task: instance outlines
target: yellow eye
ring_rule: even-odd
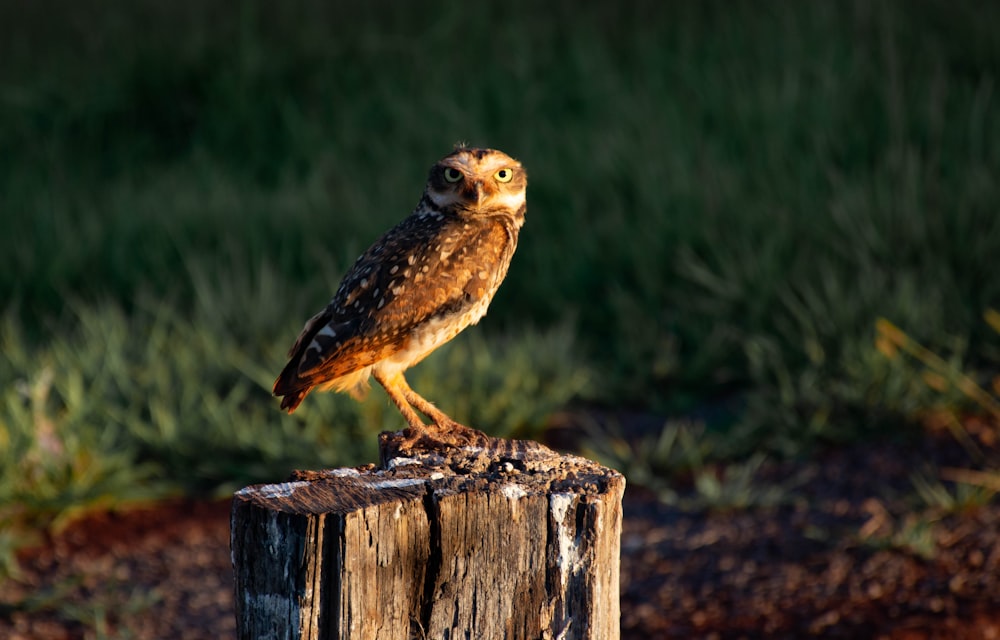
[[[514,175],[512,170],[507,168],[498,170],[494,175],[494,177],[498,182],[505,183],[510,182]]]
[[[462,173],[456,169],[449,167],[445,169],[443,175],[446,181],[452,183],[458,182],[462,177]]]

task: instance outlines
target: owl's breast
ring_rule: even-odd
[[[399,278],[381,288],[391,293],[391,297],[382,308],[376,305],[375,315],[382,330],[389,326],[398,327],[400,336],[399,349],[380,366],[389,370],[406,368],[418,362],[469,326],[478,322],[486,313],[492,299],[506,275],[516,244],[518,228],[495,219],[472,221],[453,220],[441,227],[434,237],[416,246],[400,260],[405,266],[398,271],[390,267],[390,277]]]
[[[483,297],[478,300],[449,312],[442,313],[414,327],[410,333],[404,347],[378,365],[382,369],[401,371],[421,361],[432,352],[455,337],[468,326],[475,324],[485,315],[490,302],[490,297]]]

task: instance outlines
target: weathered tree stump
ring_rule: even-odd
[[[482,446],[436,452],[405,450],[398,435],[382,434],[382,465],[298,473],[287,483],[246,487],[235,494],[232,511],[232,558],[235,572],[238,636],[245,639],[272,638],[307,639],[346,638],[396,640],[413,638],[614,639],[619,637],[619,556],[624,478],[618,473],[580,457],[560,455],[534,442],[490,440]]]

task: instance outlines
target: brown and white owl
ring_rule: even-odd
[[[447,436],[466,429],[411,389],[404,378],[405,370],[482,318],[508,270],[525,217],[527,176],[520,163],[501,151],[459,147],[432,166],[423,195],[413,212],[365,251],[348,271],[331,302],[307,322],[289,353],[290,359],[275,383],[272,393],[282,397],[281,407],[291,413],[312,389],[347,391],[359,398],[372,375],[385,389],[408,423],[407,438],[446,442],[454,441]],[[429,426],[421,420],[418,411],[431,420]]]

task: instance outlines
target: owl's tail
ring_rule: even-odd
[[[297,366],[297,358],[288,363],[275,382],[272,391],[273,395],[282,397],[280,408],[292,414],[312,388],[312,385],[303,385],[303,381],[298,377]]]
[[[289,414],[293,413],[308,393],[308,390],[298,392],[283,396],[280,406],[282,410],[286,410]]]

